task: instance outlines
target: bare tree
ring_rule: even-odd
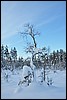
[[[25,32],[20,32],[23,36],[23,37],[27,36],[25,37],[30,36],[32,38],[33,42],[33,44],[32,44],[28,42],[27,45],[26,50],[25,48],[26,53],[30,52],[32,55],[32,61],[35,57],[36,60],[36,55],[38,54],[43,55],[43,53],[39,51],[37,52],[35,51],[39,49],[37,49],[36,37],[34,37],[41,34],[37,31],[36,33],[33,27],[33,25],[27,24],[25,25],[26,29]],[[45,64],[44,66],[44,81],[45,79]],[[45,51],[47,49],[45,48],[44,47],[42,51]]]
[[[23,36],[24,37],[30,36],[33,41],[33,44],[29,43],[28,41],[27,46],[25,49],[25,52],[28,53],[28,52],[32,54],[32,59],[33,61],[33,57],[36,47],[37,49],[36,36],[41,34],[37,31],[36,33],[34,28],[33,25],[27,24],[25,24],[24,27],[26,28],[24,32],[20,32]],[[36,60],[36,55],[35,58]]]
[[[36,41],[35,36],[41,34],[37,31],[36,33],[34,30],[33,25],[27,24],[23,27],[27,27],[26,28],[25,32],[20,32],[21,34],[25,36],[29,35],[32,39],[34,44],[34,48],[38,47],[37,46],[37,45]]]

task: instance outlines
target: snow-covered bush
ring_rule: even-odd
[[[51,77],[50,79],[47,75],[47,85],[51,86],[53,83],[53,81]]]
[[[32,68],[31,70],[30,66],[24,65],[23,67],[22,78],[20,82],[19,81],[18,85],[22,84],[27,83],[28,86],[30,82],[31,84],[32,78]]]

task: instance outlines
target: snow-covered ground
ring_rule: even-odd
[[[10,71],[8,71],[9,75],[8,80],[8,83],[7,80],[5,80],[3,76],[4,76],[4,72],[2,70],[1,77],[1,99],[66,99],[66,70],[61,71],[59,70],[55,71],[57,72],[55,74],[53,70],[52,72],[51,69],[48,75],[49,78],[52,78],[53,82],[53,85],[52,86],[48,86],[47,83],[47,74],[46,77],[46,82],[40,83],[39,79],[35,80],[37,81],[32,81],[29,86],[18,86],[18,83],[21,79],[22,81],[22,74],[23,70],[22,69],[20,70],[15,70],[14,76]],[[36,69],[36,77],[38,77],[40,73],[40,70],[37,71]]]

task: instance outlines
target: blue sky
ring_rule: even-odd
[[[50,49],[50,53],[51,52],[54,50],[64,49],[62,50],[66,51],[66,2],[64,1],[1,1],[1,44],[5,45],[7,44],[9,48],[9,50],[15,46],[17,50],[19,56],[23,56],[26,57],[27,55],[26,53],[25,55],[24,49],[26,45],[27,40],[32,43],[33,43],[32,39],[28,37],[28,39],[23,39],[22,35],[19,34],[19,32],[24,31],[24,24],[29,23],[34,25],[35,30],[40,32],[41,33],[40,36],[38,36],[36,37],[37,45],[38,48],[41,48],[45,46],[48,47],[49,45]]]

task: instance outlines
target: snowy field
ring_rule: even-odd
[[[66,99],[66,70],[61,71],[59,70],[56,71],[56,73],[53,73],[55,72],[50,70],[48,77],[52,78],[53,82],[54,83],[50,86],[47,85],[47,79],[46,81],[46,82],[40,83],[39,78],[38,80],[38,77],[36,81],[32,81],[29,86],[18,86],[18,82],[22,79],[22,74],[23,70],[17,70],[14,72],[14,76],[9,70],[8,72],[9,74],[8,83],[7,80],[5,80],[3,76],[4,76],[4,71],[1,72],[1,99]],[[39,70],[37,71],[36,69],[36,76],[37,78],[39,74]],[[47,74],[46,77],[47,78]]]

